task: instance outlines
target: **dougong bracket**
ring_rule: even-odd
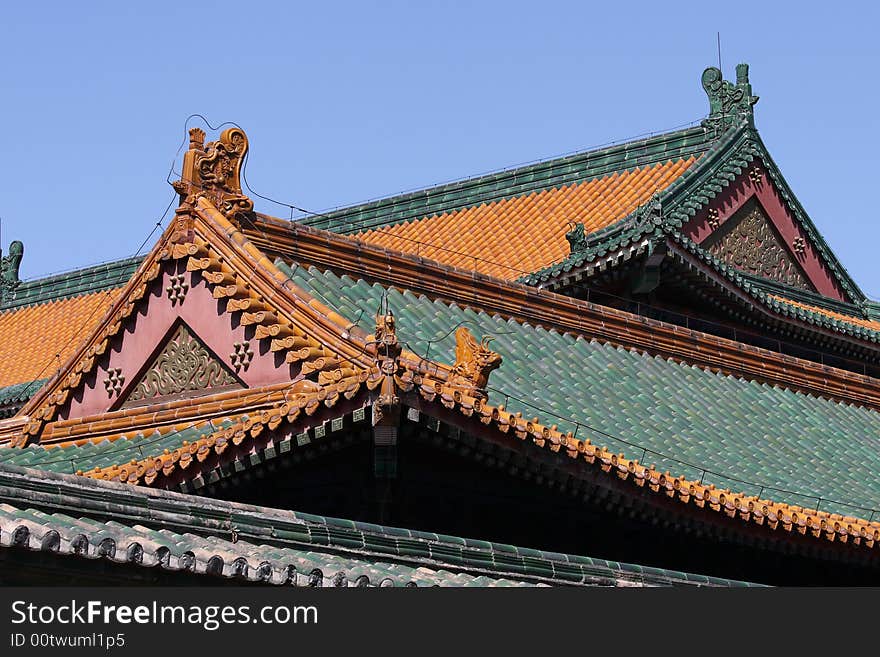
[[[199,128],[193,128],[189,130],[190,140],[189,149],[184,156],[181,179],[172,184],[180,195],[182,204],[193,194],[204,193],[228,218],[233,219],[238,215],[252,212],[254,206],[252,200],[242,193],[241,180],[241,169],[248,150],[248,139],[241,129],[234,127],[222,131],[219,141],[204,143],[205,132]]]

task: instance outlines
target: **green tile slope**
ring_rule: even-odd
[[[0,405],[27,401],[48,379],[43,379],[35,381],[16,384],[0,388]]]
[[[382,226],[388,226],[482,204],[529,194],[534,192],[582,182],[616,172],[623,172],[634,168],[702,154],[711,147],[715,136],[701,127],[696,126],[663,134],[515,168],[382,199],[305,218],[301,222],[315,227],[343,233],[354,233]]]
[[[128,561],[128,548],[136,543],[143,551],[141,566],[182,570],[186,552],[194,558],[190,569],[199,574],[209,574],[211,559],[220,560],[221,565],[214,576],[237,577],[247,580],[264,579],[272,583],[305,586],[355,586],[359,584],[375,586],[522,586],[528,583],[502,577],[459,573],[421,566],[404,565],[364,556],[360,558],[340,555],[307,548],[297,549],[240,541],[233,542],[215,537],[157,529],[58,513],[47,513],[34,509],[21,509],[0,502],[0,525],[9,535],[22,526],[28,528],[35,550],[50,532],[57,532],[63,549],[82,536],[88,541],[87,547],[80,547],[89,558],[102,557],[121,562]],[[168,556],[161,556],[163,549],[168,551]],[[321,574],[320,579],[314,579],[317,571]]]
[[[694,367],[580,338],[560,334],[430,300],[407,292],[388,290],[388,301],[397,318],[399,335],[413,351],[446,362],[454,361],[454,328],[464,323],[477,335],[495,335],[493,348],[504,356],[503,365],[491,375],[490,401],[559,424],[560,430],[577,430],[577,436],[672,472],[736,490],[813,508],[821,497],[822,510],[869,516],[853,507],[880,508],[880,483],[874,475],[880,468],[880,412],[826,400],[790,390],[713,373]],[[297,266],[287,270],[295,283],[368,330],[385,288]]]
[[[696,574],[425,532],[187,495],[0,464],[0,548],[14,546],[138,564],[172,570],[188,569],[197,573],[308,586],[382,585],[505,586],[514,584],[647,585],[748,586],[752,584]],[[318,569],[321,581],[313,581]],[[238,540],[230,536],[234,527]]]
[[[0,418],[8,417],[14,414],[15,410],[29,400],[42,386],[49,379],[44,379],[35,381],[16,384],[0,388]]]
[[[102,468],[126,463],[133,459],[138,460],[161,455],[164,449],[173,450],[181,446],[184,439],[192,443],[204,434],[208,434],[231,425],[230,421],[201,422],[185,429],[161,434],[157,431],[114,441],[105,440],[99,443],[61,447],[48,447],[37,445],[31,445],[25,448],[0,447],[0,464],[24,467],[65,474],[74,474],[78,471],[86,472],[95,468]]]

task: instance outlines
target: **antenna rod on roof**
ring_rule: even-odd
[[[716,33],[717,37],[717,42],[718,62],[718,66],[719,70],[723,71],[722,65],[721,48],[720,31]]]

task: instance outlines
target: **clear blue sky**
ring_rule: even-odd
[[[704,66],[716,64],[716,31],[721,30],[724,75],[732,79],[736,62],[750,62],[758,128],[789,183],[850,273],[871,297],[880,298],[878,187],[880,120],[877,115],[878,11],[872,4],[686,3],[489,2],[485,3],[153,2],[6,3],[0,25],[0,115],[4,131],[0,176],[4,250],[12,238],[26,242],[22,273],[27,278],[129,255],[139,246],[172,196],[165,179],[190,113],[202,113],[215,124],[234,120],[247,131],[252,145],[247,178],[256,191],[317,211],[677,126],[704,117],[708,107],[699,79]],[[257,209],[285,217],[285,210],[257,200]]]

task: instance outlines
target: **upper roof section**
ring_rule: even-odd
[[[17,277],[17,269],[14,279],[10,273],[9,285],[5,287],[0,295],[0,312],[17,309],[27,306],[59,301],[123,286],[132,275],[143,258],[139,257],[132,257],[56,274],[28,281],[20,281]],[[16,243],[21,246],[21,242],[13,242],[10,252]],[[19,253],[24,254],[22,245]]]
[[[694,160],[711,147],[714,133],[700,125],[675,131],[494,173],[425,189],[330,212],[302,220],[312,226],[343,233],[362,233],[399,224],[442,216],[476,206],[487,205],[551,190],[558,190],[609,176],[648,168],[670,161]]]
[[[753,106],[759,99],[753,95],[746,64],[736,67],[736,82],[725,81],[720,70],[711,66],[702,73],[702,85],[709,99],[709,115],[697,126],[342,209],[302,220],[310,226],[358,236],[360,240],[508,280],[547,285],[572,270],[625,249],[656,246],[673,236],[701,259],[713,259],[742,273],[761,275],[762,268],[771,272],[767,278],[841,302],[860,305],[867,300],[824,241],[776,167],[754,128]],[[738,184],[744,194],[730,201],[719,220],[719,197]],[[744,248],[753,252],[745,268],[733,242],[743,237],[756,238]],[[745,219],[738,209],[757,195],[760,203],[771,203]],[[711,233],[718,228],[735,235],[723,241]],[[741,289],[744,281],[733,281]]]
[[[567,235],[575,219],[582,223],[586,232],[594,232],[612,225],[638,208],[677,179],[697,161],[696,154],[624,170],[583,181],[437,215],[433,217],[370,230],[359,235],[364,241],[400,251],[411,252],[458,267],[471,269],[503,279],[513,280],[566,258],[570,251]]]

